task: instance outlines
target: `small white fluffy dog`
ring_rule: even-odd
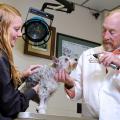
[[[73,59],[75,60],[68,58],[70,57],[64,56],[62,56],[58,58],[55,57],[53,58],[53,62],[51,66],[49,66],[45,65],[39,68],[38,67],[38,71],[30,76],[28,78],[26,81],[26,85],[38,83],[40,84],[39,97],[40,101],[39,105],[37,109],[38,113],[43,114],[45,114],[46,113],[47,105],[48,98],[55,92],[58,86],[58,82],[56,81],[54,77],[57,71],[61,69],[65,69],[66,71],[70,73],[76,66],[77,64],[77,59]]]

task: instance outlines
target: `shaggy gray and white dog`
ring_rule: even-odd
[[[37,83],[39,83],[40,84],[39,97],[40,100],[39,105],[37,109],[39,114],[45,114],[46,112],[48,98],[55,92],[58,86],[58,82],[56,81],[54,77],[57,71],[61,69],[65,69],[67,72],[71,72],[71,70],[72,70],[76,67],[77,61],[76,59],[73,60],[66,56],[62,56],[58,58],[55,57],[53,58],[53,62],[51,66],[49,66],[45,65],[39,68],[38,67],[38,71],[30,76],[28,78],[26,81],[26,85],[29,86],[33,85],[33,86]]]

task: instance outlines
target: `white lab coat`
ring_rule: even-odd
[[[78,100],[82,98],[83,104],[83,106],[84,104],[86,109],[83,115],[95,118],[98,118],[98,116],[100,120],[117,120],[116,118],[114,119],[112,117],[116,115],[112,115],[112,109],[114,109],[114,108],[114,106],[116,111],[119,112],[119,117],[120,115],[120,110],[118,111],[119,105],[117,102],[109,101],[108,103],[106,100],[115,96],[116,98],[116,94],[120,96],[119,92],[116,90],[114,95],[114,96],[113,96],[109,96],[105,91],[107,88],[108,92],[109,90],[108,86],[104,91],[104,86],[106,87],[105,83],[106,84],[109,84],[109,81],[110,75],[107,74],[109,73],[110,74],[111,71],[116,71],[111,68],[107,68],[108,72],[108,73],[106,73],[106,69],[103,65],[98,63],[98,61],[96,61],[96,58],[94,58],[93,54],[102,52],[104,50],[102,46],[99,47],[93,48],[86,51],[80,56],[76,70],[71,73],[71,78],[72,76],[75,80],[75,85],[76,83],[75,90],[75,95],[74,100]],[[113,108],[110,108],[108,107],[112,106],[111,107],[113,106]],[[109,103],[110,104],[112,105],[109,106]],[[110,115],[111,117],[109,117],[109,113]],[[114,74],[113,72],[112,76]],[[112,84],[112,83],[110,84],[111,86]],[[113,112],[115,113],[115,111]],[[107,114],[107,118],[106,116]],[[108,82],[105,82],[106,81]],[[117,91],[117,94],[116,92]],[[119,118],[120,120],[120,117]]]
[[[110,71],[106,77],[104,81],[103,85],[100,92],[100,110],[99,115],[100,120],[120,120],[120,73],[117,72],[119,71]]]

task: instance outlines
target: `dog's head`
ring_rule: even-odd
[[[72,59],[66,56],[60,56],[59,58],[53,57],[53,62],[52,66],[57,69],[59,70],[60,69],[64,69],[69,73],[74,69],[76,68],[77,63],[77,59],[73,59],[72,57]]]

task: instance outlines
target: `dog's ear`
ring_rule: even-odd
[[[57,57],[53,56],[52,59],[53,63],[58,63],[58,61],[59,61]]]
[[[59,61],[57,57],[53,56],[52,58],[53,64],[52,65],[53,67],[57,67]]]
[[[52,56],[52,60],[56,59],[56,56]]]

